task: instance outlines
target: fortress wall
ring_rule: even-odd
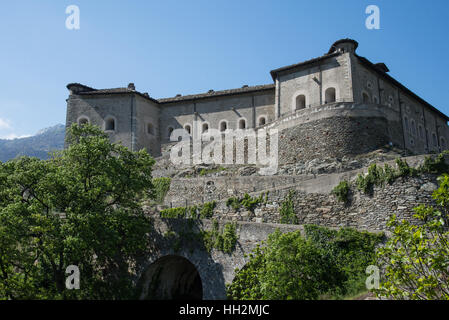
[[[221,120],[227,120],[227,127],[230,129],[238,129],[238,120],[242,118],[246,119],[246,124],[247,128],[254,128],[253,117],[253,102],[252,95],[237,95],[235,96],[231,96],[212,99],[199,100],[197,103],[197,111],[199,114],[198,121],[204,121],[209,123],[209,128],[213,128],[218,129]],[[235,111],[231,109],[235,107]]]
[[[280,88],[280,110],[281,116],[293,112],[296,108],[296,97],[302,94],[306,96],[306,107],[324,104],[325,100],[324,92],[329,87],[334,87],[336,90],[336,97],[337,101],[352,101],[352,82],[350,77],[349,54],[343,54],[339,56],[327,59],[318,66],[310,66],[306,69],[282,75],[279,76]]]
[[[301,176],[255,176],[233,177],[221,177],[189,178],[184,178],[172,179],[170,189],[165,198],[165,205],[174,207],[198,204],[205,202],[216,200],[225,200],[233,196],[241,196],[245,194],[270,189],[278,188],[287,185],[291,185],[315,177],[312,175],[305,175]]]
[[[357,59],[353,59],[353,81],[355,102],[362,102],[362,93],[367,93],[373,103],[379,101],[380,104],[401,114],[402,116],[401,122],[397,123],[404,135],[399,146],[403,146],[405,141],[405,148],[414,153],[419,153],[439,152],[439,148],[442,147],[441,137],[443,137],[447,149],[449,129],[445,120],[415,98],[411,96],[406,92],[396,87],[386,80],[382,78],[376,73],[363,66]],[[432,134],[436,134],[438,144],[434,145]],[[390,128],[394,128],[399,134],[399,129],[391,123]],[[426,139],[426,128],[428,133]],[[420,126],[422,129],[420,134]]]
[[[265,116],[268,123],[274,120],[274,95],[272,91],[266,91],[249,94],[244,94],[203,99],[199,99],[194,102],[180,102],[161,105],[161,114],[160,123],[162,143],[168,143],[167,135],[169,125],[175,129],[182,128],[189,123],[195,132],[196,128],[193,128],[193,123],[196,118],[198,123],[207,122],[210,128],[219,129],[221,120],[227,120],[227,128],[232,129],[237,129],[239,119],[245,119],[247,128],[253,128],[260,116]],[[195,109],[199,116],[194,115]]]
[[[431,195],[434,189],[437,188],[436,175],[425,175],[418,177],[399,178],[393,184],[375,188],[372,196],[366,195],[357,190],[353,186],[351,194],[351,201],[349,205],[344,204],[328,193],[307,193],[297,188],[293,198],[294,208],[299,224],[315,224],[330,227],[352,227],[364,230],[387,230],[386,223],[392,214],[396,214],[398,218],[416,222],[413,216],[413,208],[421,204],[435,205]],[[290,189],[284,189],[270,192],[266,203],[259,204],[253,213],[242,207],[236,211],[226,206],[224,201],[219,203],[212,218],[222,220],[280,223],[280,208]]]
[[[106,117],[113,116],[116,120],[116,129],[114,133],[108,133],[109,136],[112,142],[119,142],[126,147],[131,148],[131,108],[133,96],[129,95],[106,95],[82,96],[73,94],[69,96],[67,104],[67,114],[66,127],[70,127],[72,123],[76,123],[80,116],[87,116],[91,124],[97,125],[104,129]]]
[[[301,110],[298,114],[280,122],[279,127],[279,164],[293,163],[299,160],[311,160],[315,158],[331,158],[356,155],[372,151],[390,142],[388,118],[394,117],[394,113],[385,113],[380,106],[373,105],[339,104],[330,106]]]
[[[195,117],[194,114],[194,102],[179,102],[174,104],[160,106],[160,117],[159,122],[161,143],[169,141],[168,127],[175,129],[183,128],[185,124],[192,124]]]
[[[159,136],[159,108],[157,104],[146,99],[140,96],[136,95],[135,103],[136,107],[136,150],[139,150],[143,148],[146,148],[152,156],[158,156],[161,154],[161,150]],[[152,128],[152,133],[148,132],[148,124],[151,124]]]
[[[378,117],[365,117],[351,118],[340,117],[336,118],[328,118],[306,123],[300,126],[287,129],[280,133],[279,142],[279,164],[291,163],[301,160],[311,160],[317,158],[340,158],[344,156],[352,156],[369,152],[387,144],[389,142],[389,138],[387,134],[388,126],[386,119]]]

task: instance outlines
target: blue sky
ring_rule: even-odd
[[[385,62],[390,69],[390,74],[413,91],[445,113],[449,114],[448,92],[449,50],[449,0],[418,1],[380,0],[306,1],[243,0],[209,1],[104,1],[80,0],[3,1],[0,6],[0,138],[32,135],[42,128],[65,122],[67,90],[65,86],[71,82],[78,82],[97,88],[122,87],[133,81],[138,91],[147,92],[155,98],[240,87],[245,84],[252,85],[271,83],[270,70],[319,56],[327,52],[331,44],[338,39],[348,37],[359,41],[358,53],[374,62]],[[372,3],[380,8],[380,30],[368,30],[365,26],[365,8]],[[65,27],[66,9],[70,5],[77,5],[80,10],[80,30],[69,30]]]

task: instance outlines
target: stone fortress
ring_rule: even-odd
[[[330,193],[343,179],[353,183],[359,173],[366,173],[368,165],[375,163],[395,165],[394,159],[401,157],[412,167],[422,164],[425,156],[446,150],[449,139],[448,117],[390,76],[388,67],[383,63],[373,63],[355,53],[359,43],[349,38],[335,41],[326,54],[317,58],[272,70],[273,83],[220,91],[210,90],[206,93],[191,95],[177,95],[171,98],[155,99],[148,94],[139,92],[131,82],[126,88],[96,89],[77,83],[66,85],[70,92],[67,102],[67,127],[74,123],[91,123],[102,127],[113,142],[119,142],[135,151],[145,148],[157,160],[152,174],[156,177],[171,177],[170,187],[161,206],[147,208],[149,213],[157,217],[161,208],[198,205],[212,201],[217,202],[212,217],[221,223],[232,221],[237,223],[238,243],[234,252],[230,254],[214,251],[210,254],[186,247],[175,253],[168,242],[145,262],[138,277],[147,291],[153,274],[163,267],[164,288],[169,292],[181,287],[191,288],[183,293],[190,296],[212,299],[225,297],[225,284],[232,281],[236,267],[241,268],[247,263],[244,255],[278,227],[283,231],[302,230],[302,224],[316,224],[331,227],[353,227],[361,230],[385,231],[388,219],[393,212],[400,218],[412,219],[413,208],[421,203],[432,204],[431,193],[437,186],[436,175],[424,174],[414,177],[400,177],[393,184],[375,188],[371,196],[352,188],[349,203],[341,203]],[[173,130],[183,128],[193,137],[213,128],[223,132],[229,129],[278,129],[278,172],[271,176],[261,176],[252,165],[197,165],[176,167],[169,160],[169,152],[174,143],[169,138]],[[293,200],[298,225],[280,224],[280,207],[290,191],[294,191]],[[231,197],[242,197],[245,193],[253,197],[265,197],[254,210],[236,209],[228,206],[225,201]],[[163,232],[170,230],[174,223],[161,220],[155,225]],[[204,220],[203,228],[211,227],[210,220]],[[180,230],[186,226],[178,221],[176,228]]]
[[[283,163],[320,156],[338,156],[358,154],[368,152],[388,143],[416,154],[435,152],[445,149],[449,138],[448,117],[387,74],[389,70],[384,63],[374,63],[356,54],[358,42],[348,39],[343,39],[334,43],[326,55],[303,62],[270,71],[274,83],[220,91],[210,90],[206,93],[191,95],[178,95],[172,98],[154,99],[148,93],[137,92],[133,83],[126,88],[96,89],[77,83],[67,85],[71,95],[67,101],[67,124],[88,122],[101,126],[110,136],[113,141],[118,141],[133,150],[145,148],[155,157],[160,157],[173,129],[184,128],[190,133],[195,134],[213,127],[222,131],[228,129],[270,127],[282,130],[289,125],[289,130],[279,140],[280,159]],[[289,145],[293,138],[295,147],[282,148]],[[194,123],[202,128],[193,128]]]

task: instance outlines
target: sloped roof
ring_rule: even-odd
[[[245,86],[240,88],[217,91],[210,91],[203,93],[181,96],[181,95],[169,98],[163,98],[158,100],[160,104],[182,101],[199,99],[203,98],[216,97],[239,94],[250,92],[255,92],[259,91],[270,90],[275,88],[275,84],[265,84],[267,85]]]

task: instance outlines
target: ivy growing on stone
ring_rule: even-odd
[[[280,211],[280,215],[281,217],[280,222],[286,224],[297,224],[299,223],[294,208],[293,198],[295,194],[295,190],[290,190],[287,196],[284,200],[281,205]]]
[[[158,178],[153,178],[152,182],[154,186],[154,201],[158,204],[162,204],[164,201],[166,195],[170,187],[171,181],[171,179],[167,177],[160,177]]]

